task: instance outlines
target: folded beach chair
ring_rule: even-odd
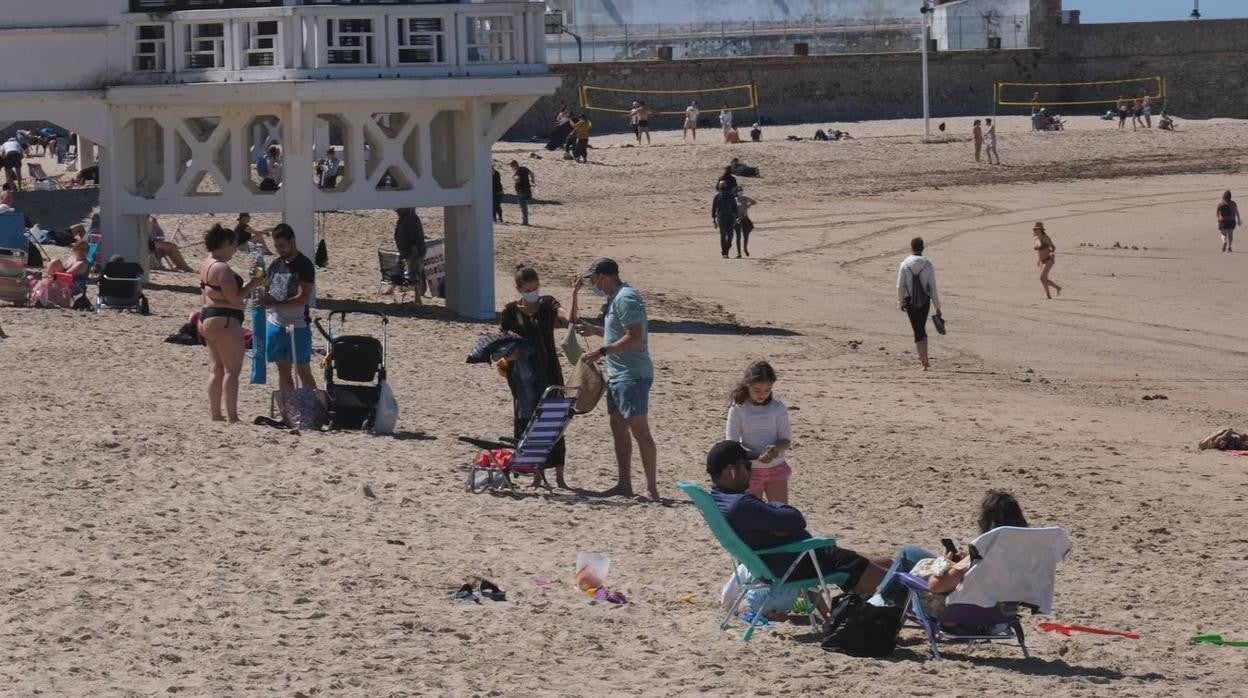
[[[510,459],[489,457],[476,459],[471,466],[468,478],[468,488],[471,493],[502,487],[514,492],[511,476],[540,474],[543,484],[545,480],[544,471],[552,449],[563,435],[574,412],[576,387],[552,386],[545,390],[535,409],[534,414],[511,455]],[[477,472],[484,473],[485,477],[478,483]]]
[[[397,287],[399,291],[399,301],[402,302],[408,292],[412,292],[412,287],[407,280],[405,260],[401,257],[397,251],[378,249],[378,258],[381,277],[380,282],[380,292],[385,292],[389,286]]]
[[[109,262],[104,265],[99,281],[96,307],[97,313],[104,309],[133,310],[147,315],[147,301],[142,292],[143,267],[136,262]]]
[[[847,581],[848,575],[842,572],[823,575],[814,551],[820,548],[835,546],[835,538],[815,537],[763,550],[753,550],[736,534],[720,512],[710,494],[698,485],[686,482],[677,482],[677,487],[686,493],[694,503],[719,543],[732,559],[733,574],[740,588],[740,594],[731,604],[720,625],[721,630],[727,628],[741,601],[749,591],[765,590],[768,596],[758,607],[765,607],[770,598],[780,593],[817,588],[829,603],[833,597],[828,588],[829,584],[839,585]],[[800,553],[779,580],[762,559],[762,554]],[[806,579],[792,579],[791,575],[800,563],[809,556],[819,577]],[[743,641],[749,640],[762,613],[754,615],[742,636]],[[737,574],[738,565],[744,565],[750,575],[743,580]],[[817,622],[814,604],[810,604],[809,615],[813,628]]]
[[[1052,609],[1056,568],[1072,546],[1065,530],[1059,527],[1029,528],[1001,527],[984,533],[970,543],[972,556],[978,558],[956,589],[947,596],[944,612],[937,618],[925,613],[917,592],[927,589],[927,581],[904,572],[899,576],[910,592],[907,604],[907,617],[925,631],[934,658],[939,661],[938,641],[967,642],[1016,641],[1025,658],[1029,657],[1020,620],[1022,611],[1029,608],[1032,613],[1050,613]]]
[[[26,264],[27,258],[25,249],[0,248],[0,300],[20,305],[27,303],[28,289]]]
[[[64,186],[60,183],[58,178],[49,176],[43,168],[42,164],[31,162],[27,163],[29,176],[37,185],[45,185],[50,189],[64,189]]]

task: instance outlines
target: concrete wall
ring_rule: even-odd
[[[910,17],[918,15],[919,0],[548,0],[549,7],[565,10],[568,23],[578,26],[621,26],[625,24],[661,24],[716,23],[727,21],[785,22],[821,20],[868,19]]]
[[[1062,79],[1068,81],[1122,79],[1163,75],[1166,80],[1168,94],[1166,104],[1169,111],[1177,116],[1193,118],[1225,117],[1248,118],[1248,37],[1248,19],[1078,25],[1059,28],[1051,54],[1061,63]]]
[[[1244,50],[1243,36],[1248,36],[1248,20],[1203,20],[1199,22],[1136,23],[1061,27],[1054,30],[1052,49],[942,52],[930,57],[932,113],[935,117],[993,113],[992,88],[995,81],[1055,81],[1104,80],[1165,75],[1169,91],[1168,106],[1171,112],[1184,118],[1248,117],[1248,51]],[[552,72],[565,78],[557,94],[541,99],[507,134],[508,139],[524,140],[547,131],[560,103],[577,104],[577,88],[583,84],[641,90],[675,90],[753,83],[758,86],[761,116],[779,123],[918,117],[920,112],[920,57],[918,53],[756,57],[552,65]],[[591,112],[596,132],[627,130],[627,118]],[[679,127],[678,117],[656,118],[656,127]]]
[[[122,14],[128,12],[129,0],[62,0],[58,2],[27,2],[14,0],[3,4],[3,27],[42,27],[50,25],[85,25],[114,23],[120,21]]]

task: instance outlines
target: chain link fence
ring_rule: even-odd
[[[791,55],[805,51],[810,55],[920,51],[922,27],[920,18],[876,20],[820,21],[778,23],[732,22],[693,24],[660,24],[582,25],[567,27],[567,32],[547,35],[547,60],[551,63],[748,56]],[[931,38],[935,41],[937,50],[965,50],[1028,47],[1030,16],[992,15],[984,16],[938,18],[933,24]]]

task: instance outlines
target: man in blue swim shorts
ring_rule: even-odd
[[[293,228],[283,223],[273,228],[271,232],[276,257],[267,270],[267,289],[256,302],[266,308],[265,348],[266,360],[277,365],[280,389],[287,390],[294,387],[292,365],[298,369],[301,387],[315,388],[316,384],[310,365],[312,342],[309,306],[315,295],[315,267],[311,260],[297,249]]]
[[[587,279],[595,295],[607,298],[601,327],[582,321],[577,322],[578,334],[603,336],[602,348],[583,355],[587,362],[596,362],[605,357],[607,380],[607,404],[619,475],[618,484],[602,494],[632,496],[631,465],[632,441],[636,440],[646,478],[647,495],[652,500],[658,500],[656,446],[648,424],[648,402],[654,374],[648,347],[648,323],[644,301],[636,290],[620,280],[618,264],[609,258],[598,258],[582,275],[577,287]]]

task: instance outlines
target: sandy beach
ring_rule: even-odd
[[[151,695],[787,695],[1238,695],[1248,674],[1248,650],[1188,644],[1197,633],[1248,641],[1243,589],[1248,563],[1248,459],[1196,448],[1201,438],[1224,426],[1243,430],[1248,328],[1243,321],[1246,239],[1235,254],[1220,254],[1214,207],[1224,189],[1246,197],[1248,121],[1179,121],[1178,132],[1120,130],[1091,116],[1070,118],[1065,133],[1033,133],[1022,115],[1000,119],[1000,167],[973,162],[969,119],[953,119],[927,144],[919,120],[765,127],[763,142],[727,146],[714,129],[685,144],[674,121],[639,148],[629,134],[594,138],[587,166],[527,143],[498,143],[496,165],[518,159],[537,175],[531,228],[509,200],[496,232],[498,309],[515,296],[509,269],[521,261],[536,265],[546,291],[568,302],[570,277],[599,255],[613,257],[647,301],[656,374],[650,417],[659,452],[660,503],[524,489],[518,496],[467,493],[465,467],[478,450],[457,438],[511,436],[511,399],[505,381],[487,366],[464,364],[473,342],[496,325],[457,319],[440,304],[400,308],[378,294],[377,247],[392,245],[392,211],[326,213],[330,266],[318,272],[319,311],[360,308],[390,311],[389,373],[402,413],[393,438],[349,432],[291,434],[262,426],[211,424],[206,409],[207,349],[163,343],[201,303],[195,274],[155,271],[148,289],[152,316],[0,307],[3,421],[0,434],[0,695]],[[719,592],[732,567],[675,481],[705,482],[705,449],[723,436],[727,395],[748,361],[766,357],[780,373],[776,392],[793,410],[792,499],[814,531],[866,555],[890,557],[903,545],[973,538],[979,500],[989,487],[1014,491],[1032,523],[1065,526],[1075,546],[1059,570],[1054,614],[1024,619],[1032,659],[1005,645],[948,647],[944,663],[932,662],[920,631],[904,630],[900,649],[886,661],[824,653],[807,626],[779,623],[741,643],[739,624],[720,632]],[[933,371],[921,372],[895,289],[897,265],[920,234],[937,269],[949,334],[932,340]],[[709,214],[715,179],[732,156],[761,168],[761,178],[741,180],[756,205],[750,259],[722,259]],[[568,482],[592,492],[614,485],[615,466],[604,404],[573,421],[568,434]],[[16,206],[46,227],[62,228],[89,215],[95,190],[19,193]],[[571,583],[578,551],[610,555],[609,587],[628,595],[627,605],[594,604]],[[1042,219],[1056,245],[1061,298],[1046,300],[1038,280],[1030,229]],[[449,599],[466,574],[483,574],[509,593],[506,602],[461,603]],[[1136,632],[1140,640],[1040,632],[1042,619]],[[267,414],[273,381],[241,389],[243,419]],[[168,216],[161,223],[194,239],[218,217]],[[853,141],[812,142],[818,127],[850,131]],[[420,210],[429,237],[441,237],[441,211]],[[203,246],[182,245],[194,267]],[[279,218],[256,214],[254,225],[269,228]],[[376,326],[361,317],[350,328],[371,333]]]

